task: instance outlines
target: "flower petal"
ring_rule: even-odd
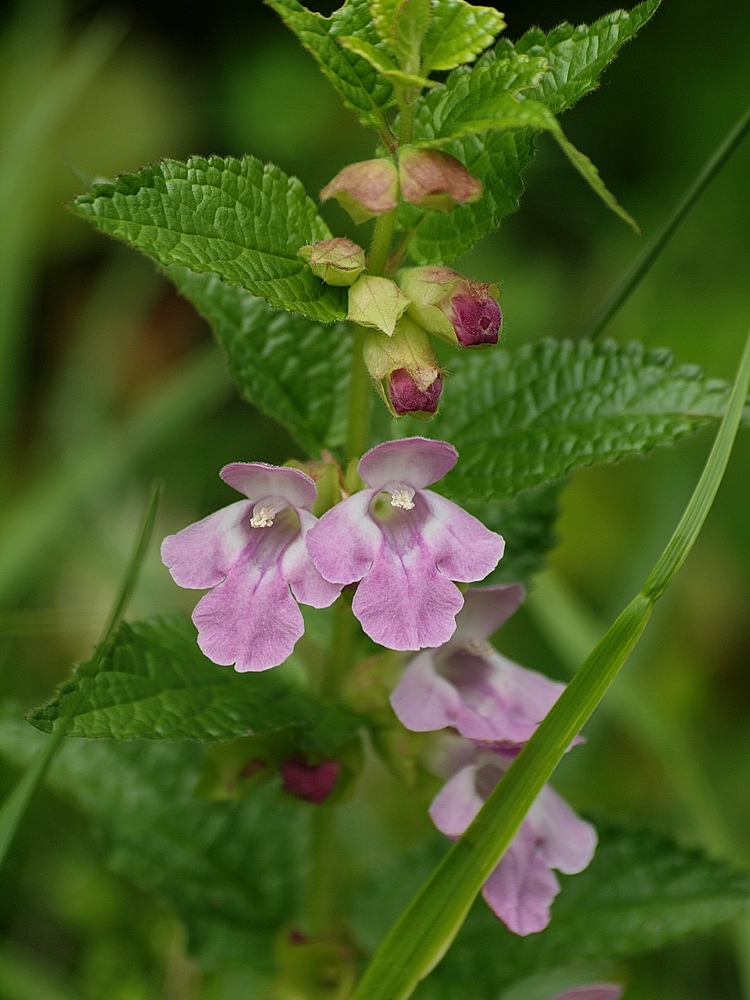
[[[302,615],[292,595],[282,567],[284,553],[288,546],[299,538],[299,520],[291,509],[281,511],[272,527],[251,530],[245,547],[230,569],[225,579],[201,599],[193,613],[193,620],[199,631],[198,644],[205,654],[216,663],[224,665],[235,664],[238,671],[263,670],[281,663],[289,656],[304,630]]]
[[[402,724],[415,733],[439,730],[454,725],[461,708],[460,695],[454,686],[437,673],[433,660],[434,654],[431,649],[414,657],[406,668],[398,684],[390,696],[391,705]]]
[[[439,660],[439,672],[456,691],[459,705],[453,723],[462,736],[473,740],[497,743],[521,744],[527,742],[563,691],[566,685],[552,680],[537,672],[519,666],[493,650],[486,655],[476,655],[469,651],[457,650]]]
[[[493,585],[481,588],[469,588],[464,595],[464,606],[456,621],[456,631],[450,643],[450,648],[467,645],[473,641],[486,639],[501,627],[515,612],[523,601],[526,589],[519,582],[511,584]]]
[[[452,839],[459,837],[471,823],[483,805],[484,800],[477,792],[475,778],[477,769],[475,764],[471,763],[460,770],[446,783],[431,804],[429,814],[438,830]]]
[[[503,857],[485,883],[482,893],[489,906],[511,931],[523,936],[540,931],[546,927],[550,920],[550,907],[560,888],[558,881],[550,869],[548,861],[539,849],[535,835],[529,824],[525,820]]]
[[[265,463],[233,463],[224,467],[220,473],[221,478],[235,489],[245,494],[254,504],[268,497],[282,497],[295,509],[310,509],[316,498],[317,492],[314,482],[309,476],[297,469],[273,466]]]
[[[369,516],[368,509],[374,494],[374,490],[366,490],[355,494],[326,512],[306,535],[307,547],[314,564],[323,577],[329,582],[344,585],[361,580],[371,567],[382,542],[381,530]]]
[[[199,589],[211,587],[223,581],[247,544],[253,530],[248,524],[252,503],[244,500],[224,508],[164,539],[161,548],[161,557],[176,583],[181,587]]]
[[[370,570],[359,585],[353,601],[353,612],[360,621],[364,630],[375,642],[394,650],[417,650],[424,647],[436,647],[447,641],[455,630],[455,617],[463,604],[463,598],[458,588],[435,568],[435,557],[418,532],[413,533],[410,546],[396,547],[390,533],[381,532],[381,545]],[[408,517],[417,511],[397,511],[394,521],[402,514]]]
[[[479,581],[495,568],[503,554],[505,545],[503,538],[488,529],[479,521],[457,505],[430,490],[422,490],[420,494],[431,516],[426,522],[423,531],[424,540],[434,552],[437,566],[451,580],[462,582]]]
[[[318,520],[306,510],[299,510],[298,514],[300,521],[301,531],[298,537],[289,544],[282,556],[282,572],[288,581],[296,601],[317,608],[329,607],[341,593],[341,585],[331,583],[324,579],[314,565],[307,548],[306,536]]]
[[[532,806],[526,821],[533,829],[548,864],[566,874],[577,874],[586,868],[594,856],[598,839],[596,829],[577,815],[564,799],[549,786],[545,785]]]
[[[358,466],[359,474],[368,485],[378,490],[393,482],[403,483],[416,490],[420,490],[442,478],[456,463],[458,456],[456,449],[450,443],[419,437],[384,442],[364,454]]]

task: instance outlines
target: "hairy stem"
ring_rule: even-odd
[[[367,262],[367,269],[370,274],[379,276],[384,273],[396,220],[396,208],[378,217],[375,225]]]

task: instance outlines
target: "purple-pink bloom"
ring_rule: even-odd
[[[199,631],[198,645],[215,664],[234,665],[237,671],[261,671],[282,663],[289,656],[305,628],[297,602],[320,608],[331,605],[342,588],[324,579],[309,559],[305,539],[317,520],[309,511],[317,496],[314,481],[297,469],[276,467],[262,463],[233,463],[220,470],[222,479],[247,497],[164,539],[160,554],[176,583],[185,588],[213,588],[198,602],[192,617]]]
[[[359,582],[352,609],[367,634],[379,644],[398,651],[441,646],[454,632],[456,615],[463,605],[463,596],[453,581],[472,582],[484,578],[496,565],[503,553],[504,540],[462,509],[425,487],[441,479],[455,464],[458,452],[446,442],[416,437],[383,443],[364,454],[357,468],[367,487],[326,512],[310,532],[306,542],[314,564],[325,579],[339,586]]]
[[[548,786],[544,786],[502,859],[485,882],[483,895],[491,910],[515,933],[523,936],[543,930],[550,922],[550,907],[561,887],[552,869],[568,874],[580,873],[592,861],[598,837],[593,826],[579,818],[561,797]],[[438,830],[455,840],[467,829],[519,750],[499,749],[488,744],[480,745],[453,736],[443,762],[442,772],[449,779],[430,807],[430,814]]]
[[[524,597],[524,587],[518,583],[469,589],[464,595],[464,605],[456,620],[456,629],[449,641],[439,648],[421,651],[409,662],[399,683],[391,695],[391,703],[401,722],[410,730],[421,732],[453,727],[465,738],[501,745],[526,743],[564,689],[564,685],[514,663],[495,650],[487,640],[517,609]]]
[[[294,757],[282,762],[280,769],[284,790],[297,798],[317,804],[321,804],[329,797],[337,782],[341,768],[340,762],[335,760],[327,761],[317,765],[309,764],[303,759],[298,757]]]

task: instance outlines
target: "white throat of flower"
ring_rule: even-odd
[[[253,508],[253,514],[250,520],[251,527],[256,528],[265,528],[273,526],[276,515],[288,504],[284,501],[271,498],[257,502]]]
[[[492,647],[486,639],[472,639],[464,647],[466,652],[473,656],[485,658],[491,655],[493,651]]]
[[[413,509],[415,505],[413,499],[415,493],[414,489],[402,483],[393,483],[385,487],[385,491],[389,493],[391,497],[390,503],[392,507],[407,510]]]

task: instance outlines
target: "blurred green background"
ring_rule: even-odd
[[[0,694],[26,708],[42,701],[97,639],[154,477],[165,482],[157,538],[207,514],[231,497],[216,473],[227,460],[285,461],[295,450],[285,433],[236,398],[202,322],[143,259],[94,233],[63,208],[90,178],[110,177],[164,156],[253,153],[299,176],[313,195],[345,163],[371,155],[373,142],[343,107],[307,55],[260,2],[119,2],[116,7],[34,0],[0,6]],[[468,275],[501,283],[508,347],[547,336],[579,338],[599,303],[750,100],[750,4],[664,0],[663,9],[606,74],[603,86],[563,120],[568,136],[597,163],[607,184],[644,229],[640,240],[599,203],[549,140],[541,138],[521,211],[459,265]],[[556,783],[578,809],[594,816],[630,820],[750,865],[750,520],[747,502],[750,435],[744,430],[706,528],[628,669],[631,685],[656,719],[656,733],[640,733],[625,713],[606,706],[588,729],[588,744],[566,760]],[[229,975],[202,978],[185,954],[181,928],[159,906],[107,871],[86,820],[65,802],[45,792],[34,805],[0,879],[0,1000],[233,1000],[250,994]],[[679,360],[731,378],[750,317],[750,145],[747,140],[710,188],[668,249],[608,330],[608,336],[671,348]],[[711,440],[706,433],[669,453],[576,474],[565,493],[553,565],[591,613],[607,623],[640,583],[669,535],[696,481]],[[750,998],[750,936],[740,928],[651,955],[622,968],[632,999]],[[591,0],[501,3],[513,39],[530,26],[594,20],[609,9]],[[503,634],[504,650],[520,662],[564,678],[566,670],[529,611],[521,611]],[[130,611],[132,616],[192,606],[196,595],[175,588],[153,548]],[[328,205],[321,210],[335,232],[353,234],[341,209]],[[678,734],[677,764],[658,740]],[[0,791],[10,789],[18,774],[2,765]]]

